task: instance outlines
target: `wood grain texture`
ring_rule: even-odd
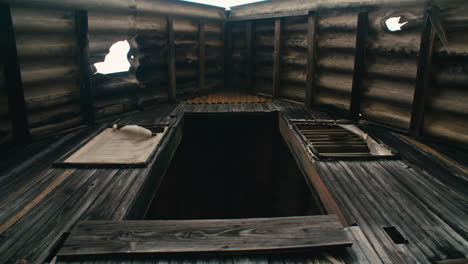
[[[289,217],[283,218],[265,218],[222,220],[177,220],[155,221],[124,221],[120,222],[98,221],[81,222],[72,230],[71,234],[60,251],[58,256],[77,255],[87,255],[117,253],[166,253],[189,252],[228,252],[251,251],[291,250],[306,249],[318,247],[348,246],[352,245],[335,215],[323,215],[321,216]]]

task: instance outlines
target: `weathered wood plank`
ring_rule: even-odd
[[[224,61],[224,90],[226,90],[230,91],[233,89],[232,84],[232,58],[233,48],[232,29],[232,25],[230,22],[226,22],[224,28],[224,57],[223,55]]]
[[[352,250],[356,254],[358,259],[358,263],[362,263],[377,264],[382,263],[382,262],[372,245],[368,240],[362,231],[360,227],[356,226],[352,226],[345,229],[351,238],[353,242]]]
[[[246,63],[245,71],[246,81],[246,87],[247,91],[250,91],[254,88],[252,87],[253,81],[253,69],[254,57],[254,42],[253,42],[255,38],[254,35],[255,30],[254,29],[254,23],[256,22],[248,21],[245,26],[246,52]]]
[[[20,67],[18,60],[15,34],[9,5],[4,3],[0,3],[0,64],[4,64],[5,85],[8,98],[8,107],[10,119],[12,124],[13,138],[15,142],[27,143],[31,139],[30,134],[23,88]]]
[[[199,91],[203,91],[205,88],[205,84],[206,64],[206,42],[205,25],[203,21],[202,20],[199,24],[199,38],[198,42],[199,48],[199,68],[198,87]]]
[[[430,89],[431,67],[436,31],[434,30],[430,20],[430,11],[427,11],[424,21],[423,30],[421,34],[420,50],[419,54],[417,76],[416,85],[414,93],[412,111],[410,126],[410,134],[415,137],[421,136],[423,132],[425,110],[428,99],[430,95]]]
[[[175,102],[176,100],[176,76],[175,59],[176,61],[175,54],[175,36],[173,22],[173,18],[171,17],[167,17],[168,40],[167,44],[168,48],[167,55],[168,71],[169,77],[168,98],[170,102]]]
[[[155,221],[122,221],[118,222],[98,221],[81,222],[72,230],[71,234],[58,254],[60,256],[105,254],[114,253],[164,253],[187,252],[227,252],[285,250],[285,251],[310,249],[316,247],[325,247],[348,246],[352,245],[337,217],[333,215],[314,216],[275,218],[232,219],[226,220],[177,220]]]
[[[316,90],[317,92],[315,79],[317,56],[316,58],[317,43],[316,39],[317,29],[318,17],[316,13],[312,13],[308,15],[307,38],[308,46],[307,61],[306,84],[306,98],[305,103],[308,105],[312,105],[315,96]]]
[[[308,178],[308,180],[313,186],[319,195],[324,206],[328,213],[337,215],[344,226],[349,226],[348,221],[325,184],[318,173],[311,160],[311,156],[307,151],[301,140],[294,130],[288,127],[287,121],[282,117],[280,117],[279,126],[280,133],[285,141],[301,169]]]
[[[282,24],[282,20],[283,19],[279,18],[275,20],[274,42],[273,64],[273,78],[272,97],[274,98],[278,96],[280,87],[281,79],[280,81],[281,75],[280,77],[281,71],[281,38]]]
[[[360,12],[358,16],[358,20],[356,38],[356,42],[354,64],[354,71],[352,89],[350,107],[350,119],[358,119],[360,114],[361,108],[361,99],[363,91],[363,83],[365,72],[366,51],[369,23],[368,16],[368,12]]]
[[[88,27],[88,14],[86,10],[76,10],[74,14],[75,18],[75,29],[78,47],[78,52],[77,56],[79,68],[80,76],[79,80],[80,82],[80,92],[81,108],[83,119],[86,123],[90,124],[94,123],[95,119],[93,97],[93,92],[91,76],[92,76],[90,65],[89,52]]]

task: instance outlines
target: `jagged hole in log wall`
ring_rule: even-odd
[[[147,214],[146,219],[219,219],[292,216],[324,214],[321,203],[315,190],[311,190],[290,152],[279,133],[277,113],[260,113],[262,114],[218,115],[194,115],[185,117],[183,139],[161,184]]]

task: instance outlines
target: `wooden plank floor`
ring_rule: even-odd
[[[468,254],[468,245],[466,233],[468,229],[468,198],[468,189],[459,188],[467,183],[460,183],[460,178],[451,171],[434,165],[435,161],[427,159],[423,153],[419,153],[406,147],[403,158],[409,155],[406,151],[414,155],[410,160],[384,160],[368,161],[364,160],[352,161],[341,160],[331,161],[316,161],[309,155],[309,162],[313,163],[315,168],[350,223],[359,226],[377,253],[383,263],[431,263],[442,260],[466,258]],[[396,244],[385,231],[383,227],[394,227],[409,241],[405,244]],[[431,171],[424,169],[417,161],[413,166],[411,162],[421,160],[425,160]],[[378,135],[391,134],[390,132],[381,130]],[[296,146],[289,144],[291,151],[295,151]],[[389,142],[391,147],[395,142]],[[308,148],[302,144],[303,149]],[[457,188],[454,183],[459,184]],[[367,131],[366,127],[362,128]]]
[[[343,161],[315,162],[310,158],[331,194],[351,224],[358,225],[347,228],[354,245],[343,253],[319,251],[310,256],[286,256],[266,257],[244,256],[233,258],[209,257],[201,258],[156,258],[155,263],[227,262],[286,263],[377,263],[375,255],[384,263],[431,263],[441,260],[466,258],[468,254],[467,235],[467,204],[468,198],[466,181],[449,169],[439,166],[437,160],[420,152],[385,130],[377,132],[381,140],[400,151],[403,160],[385,161]],[[15,263],[23,259],[31,263],[42,263],[52,254],[64,233],[69,231],[79,220],[125,220],[140,219],[158,186],[165,171],[165,166],[155,166],[169,163],[182,135],[174,132],[152,160],[149,167],[137,169],[61,169],[52,167],[52,163],[90,138],[99,130],[98,126],[87,128],[15,151],[10,151],[8,158],[0,161],[0,263]],[[227,113],[280,111],[285,119],[328,119],[328,114],[309,110],[302,105],[275,100],[267,103],[243,105],[160,105],[154,108],[122,118],[122,123],[145,124],[149,122],[174,124],[183,113]],[[382,227],[394,227],[408,240],[408,244],[395,244]],[[131,255],[127,261],[118,257],[103,259],[108,263],[128,261],[148,261],[145,256],[135,257]],[[371,131],[371,127],[364,127],[363,131]],[[105,121],[102,126],[110,126]]]

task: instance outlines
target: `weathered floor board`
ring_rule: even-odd
[[[79,223],[71,232],[71,234],[57,256],[131,253],[167,253],[238,252],[261,252],[303,250],[318,247],[350,246],[351,243],[336,216],[332,215],[273,218],[238,219],[226,220],[172,220],[150,221],[87,221]]]

